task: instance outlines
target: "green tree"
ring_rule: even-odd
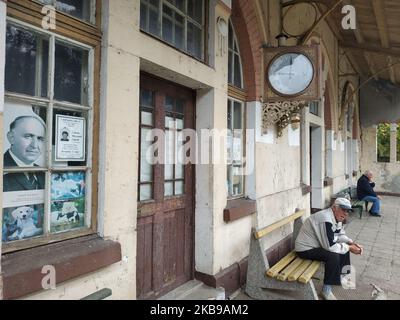
[[[378,162],[390,162],[390,124],[386,123],[382,123],[384,124],[379,124],[377,130],[377,158]]]

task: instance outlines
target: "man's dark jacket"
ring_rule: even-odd
[[[3,175],[3,192],[20,191],[37,189],[40,190],[44,189],[45,185],[45,178],[44,173],[38,172],[40,173],[36,173],[38,184],[36,188],[32,188],[32,186],[28,180],[24,173],[7,173]],[[8,150],[4,155],[4,167],[18,167]]]
[[[377,195],[374,191],[373,188],[375,187],[375,183],[371,183],[366,175],[362,175],[359,179],[357,183],[357,196],[359,200],[361,200],[367,196],[372,196],[377,197]]]

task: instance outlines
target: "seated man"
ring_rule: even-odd
[[[373,216],[380,217],[380,204],[381,198],[377,195],[373,189],[375,187],[375,183],[372,182],[373,173],[368,169],[359,179],[357,183],[357,195],[358,199],[364,201],[373,203],[373,205],[369,212]]]
[[[342,279],[350,270],[350,252],[357,254],[361,254],[363,250],[361,246],[355,243],[344,234],[343,223],[348,217],[348,211],[352,211],[350,201],[344,198],[337,198],[331,208],[320,211],[309,217],[304,223],[295,242],[295,250],[300,258],[321,261],[325,262],[325,266],[324,283],[322,291],[322,295],[325,300],[337,300],[332,291],[332,285],[342,285]]]

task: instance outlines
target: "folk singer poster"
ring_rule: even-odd
[[[76,117],[61,115],[56,115],[56,150],[55,161],[85,161],[85,143],[86,139],[85,126],[85,118]]]

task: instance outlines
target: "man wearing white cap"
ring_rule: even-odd
[[[321,261],[325,262],[325,268],[324,283],[322,291],[323,298],[327,300],[337,300],[332,291],[332,285],[341,285],[342,276],[348,272],[350,264],[350,252],[357,254],[361,254],[363,250],[361,246],[355,243],[349,238],[345,234],[343,223],[348,217],[348,212],[352,210],[350,201],[345,198],[337,198],[334,203],[330,208],[320,211],[309,217],[304,223],[295,242],[295,250],[300,258]]]

